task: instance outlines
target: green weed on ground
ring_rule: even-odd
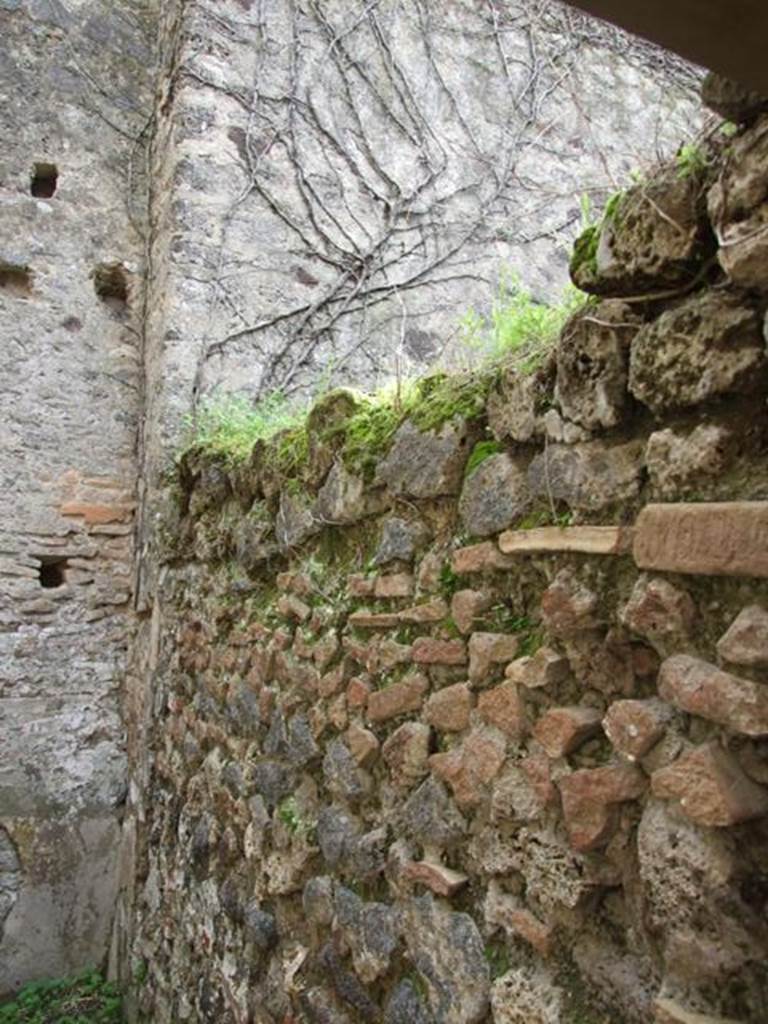
[[[0,1006],[0,1024],[118,1024],[121,1020],[121,999],[118,989],[112,983],[106,982],[98,971],[92,970],[69,979],[36,981],[25,986],[13,1001]]]

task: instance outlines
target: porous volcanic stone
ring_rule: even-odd
[[[546,451],[533,459],[528,469],[528,482],[533,495],[546,500],[551,498],[564,501],[573,509],[598,510],[613,503],[629,501],[636,497],[639,491],[642,466],[642,446],[637,442],[609,446],[599,441],[575,445],[551,444]]]

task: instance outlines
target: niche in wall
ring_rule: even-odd
[[[42,587],[46,589],[58,588],[66,583],[66,571],[68,564],[67,559],[58,557],[54,557],[42,556],[40,560],[39,580]]]
[[[31,176],[30,189],[32,196],[39,198],[51,198],[56,192],[58,181],[58,170],[55,164],[47,163],[36,163],[33,168]]]
[[[29,267],[0,261],[0,291],[19,297],[26,297],[30,295],[32,290],[32,273]]]
[[[129,292],[128,275],[123,265],[115,262],[99,264],[94,270],[92,274],[95,292],[102,302],[116,312],[125,312],[128,306]]]

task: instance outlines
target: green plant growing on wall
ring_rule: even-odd
[[[256,442],[260,440],[267,440],[281,431],[295,428],[303,418],[303,411],[290,403],[282,394],[275,393],[254,404],[244,395],[226,395],[211,399],[201,405],[195,417],[187,420],[188,446],[198,446],[211,452],[224,455],[234,460],[247,458]]]
[[[701,176],[708,168],[710,161],[706,154],[697,143],[687,143],[681,147],[675,159],[678,178],[682,179]]]
[[[278,806],[277,813],[279,819],[294,836],[305,837],[310,840],[314,836],[315,823],[307,820],[303,817],[297,802],[293,796],[287,798]]]
[[[12,1002],[0,1006],[0,1024],[118,1024],[121,1020],[121,996],[115,985],[106,981],[98,971],[91,970],[68,979],[38,981],[25,986]]]
[[[583,306],[588,299],[584,294],[572,285],[567,286],[559,301],[551,305],[537,301],[515,273],[507,271],[502,274],[497,293],[489,315],[484,317],[471,308],[460,321],[464,344],[483,353],[490,362],[511,361],[523,372],[531,372],[540,366],[555,343],[563,327],[570,316]],[[582,214],[588,216],[589,212],[582,207]]]

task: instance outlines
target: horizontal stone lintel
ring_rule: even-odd
[[[689,574],[768,577],[768,502],[659,504],[645,506],[635,524],[633,555],[638,568]]]
[[[624,554],[632,549],[632,528],[611,526],[584,526],[558,527],[554,526],[524,530],[512,530],[502,533],[499,538],[499,548],[505,555],[552,552],[568,552],[607,555]]]

